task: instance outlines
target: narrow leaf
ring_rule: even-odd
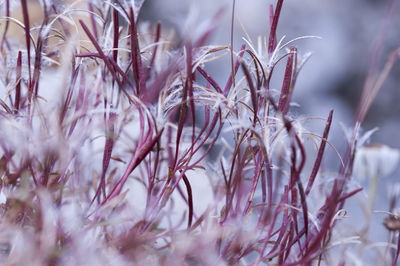
[[[329,114],[323,134],[321,141],[320,147],[319,147],[316,159],[310,176],[309,179],[305,193],[307,195],[310,193],[311,189],[316,177],[319,170],[324,153],[325,147],[332,121],[333,111],[332,109]]]
[[[278,0],[275,10],[275,12],[273,15],[273,19],[270,32],[268,46],[268,53],[271,54],[273,54],[272,53],[276,47],[277,43],[276,32],[280,15],[280,13],[282,8],[283,0]],[[270,17],[273,12],[270,11]]]
[[[188,206],[189,210],[188,217],[188,228],[189,230],[192,224],[193,216],[193,200],[192,189],[189,181],[186,175],[184,174],[183,173],[182,178],[183,180],[187,190],[188,196]]]

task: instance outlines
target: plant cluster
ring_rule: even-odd
[[[182,40],[173,46],[161,24],[146,24],[138,19],[143,1],[77,1],[61,6],[52,1],[15,1],[5,0],[2,7],[1,50],[0,170],[2,203],[0,226],[1,259],[3,264],[16,265],[28,262],[32,265],[122,265],[126,264],[153,265],[226,265],[259,264],[300,265],[314,262],[327,264],[337,259],[329,254],[336,224],[346,216],[343,207],[346,200],[363,189],[349,187],[359,129],[371,102],[400,52],[395,51],[382,73],[366,87],[354,128],[338,172],[328,177],[319,172],[326,149],[330,145],[328,137],[333,117],[332,110],[323,121],[324,129],[318,134],[312,134],[303,127],[301,118],[294,118],[289,112],[297,76],[310,55],[300,53],[294,45],[300,38],[287,42],[276,37],[283,0],[270,7],[270,34],[258,48],[249,40],[236,51],[230,46],[209,46],[207,42],[223,12],[219,10],[201,31],[183,33]],[[207,63],[227,55],[231,58],[230,74],[222,84],[207,70]],[[33,24],[31,11],[36,4],[41,13],[40,24]],[[314,154],[307,153],[305,146],[311,135],[317,146]],[[282,76],[281,88],[271,86],[271,77]],[[396,246],[392,259],[395,266],[399,254],[400,242]],[[286,65],[284,73],[275,73],[278,64]],[[312,168],[306,169],[306,160],[312,161]],[[11,14],[19,9],[20,19]]]

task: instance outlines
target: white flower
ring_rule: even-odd
[[[398,166],[400,157],[400,150],[389,147],[385,145],[379,144],[371,144],[360,147],[356,152],[353,171],[356,176],[362,179],[366,178],[368,179],[372,178],[376,176],[386,176],[390,174],[395,171]]]

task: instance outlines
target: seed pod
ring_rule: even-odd
[[[391,216],[386,217],[383,223],[386,228],[390,231],[395,231],[400,230],[400,217],[391,215]]]

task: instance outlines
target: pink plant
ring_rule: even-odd
[[[28,263],[32,265],[120,265],[129,264],[152,265],[231,265],[252,264],[307,265],[313,262],[330,264],[330,246],[346,200],[363,189],[348,188],[360,126],[372,101],[399,54],[399,49],[394,51],[381,74],[366,86],[341,169],[336,173],[332,182],[318,182],[333,118],[333,111],[328,113],[316,154],[306,154],[304,132],[301,121],[290,114],[290,106],[298,75],[306,58],[291,42],[285,43],[276,36],[283,0],[270,7],[270,27],[268,41],[260,55],[250,40],[236,52],[229,46],[211,46],[206,43],[223,11],[216,12],[209,26],[194,38],[184,37],[181,46],[170,50],[161,24],[148,27],[145,33],[138,17],[143,1],[132,1],[137,4],[132,6],[125,1],[100,2],[80,1],[62,8],[49,1],[42,1],[43,20],[39,26],[30,25],[29,1],[21,0],[22,22],[10,18],[10,1],[6,0],[4,9],[7,23],[0,35],[3,73],[1,79],[2,93],[8,96],[1,101],[0,131],[0,171],[2,195],[5,199],[1,209],[0,236],[2,263],[13,265]],[[231,55],[231,73],[221,85],[206,67],[209,59],[226,51]],[[286,63],[280,91],[274,90],[270,84],[276,65]],[[26,40],[12,45],[14,33],[8,29],[11,23],[20,23]],[[392,261],[396,264],[400,248],[400,241]],[[305,168],[305,161],[313,159],[311,169]],[[74,4],[87,9],[74,9]]]

